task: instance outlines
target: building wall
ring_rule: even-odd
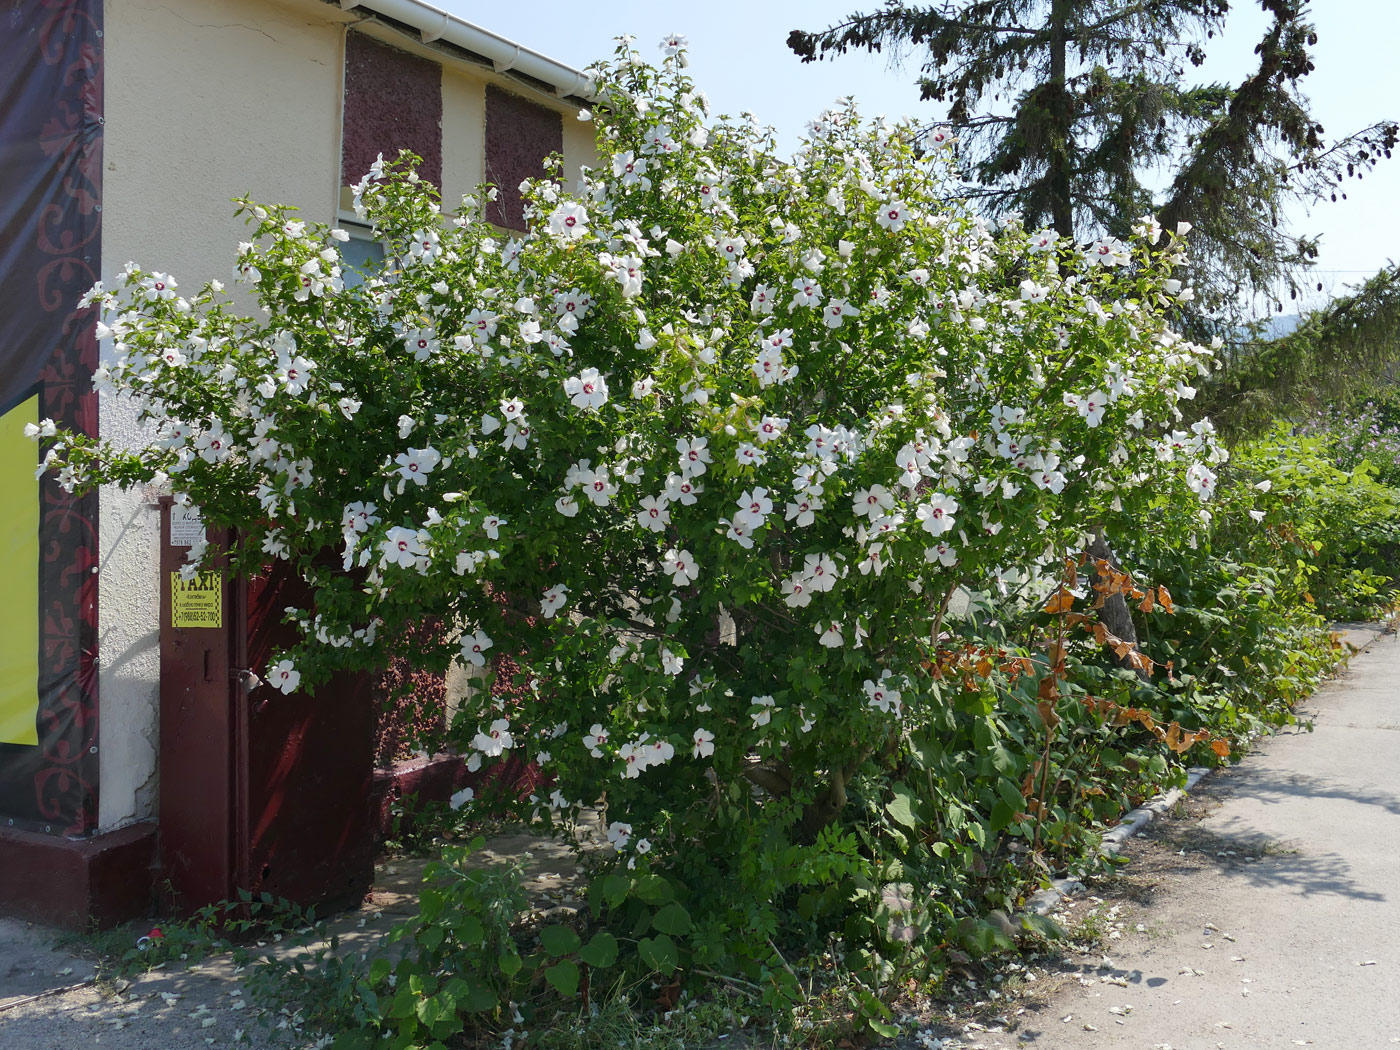
[[[474,192],[486,177],[486,89],[489,83],[542,107],[558,111],[561,115],[565,182],[571,190],[581,167],[596,161],[593,123],[577,120],[577,108],[523,82],[491,73],[486,68],[448,59],[443,65],[442,97],[443,157],[442,200],[445,213],[455,211],[463,195]],[[368,23],[358,29],[387,44],[442,61],[443,55],[386,27]],[[532,42],[547,50],[548,40]],[[362,173],[345,173],[352,180]]]
[[[108,285],[127,262],[172,274],[182,288],[193,291],[212,278],[229,283],[236,244],[248,236],[242,220],[234,217],[230,198],[246,192],[270,201],[303,202],[311,219],[332,220],[338,171],[342,28],[325,19],[326,6],[313,2],[290,5],[254,0],[107,0],[106,12],[105,178],[103,276]],[[151,815],[156,786],[158,675],[158,510],[152,494],[104,489],[100,509],[99,682],[101,778],[98,821],[103,829]],[[103,398],[100,419],[103,436],[120,441],[141,441],[141,429],[126,406]]]
[[[170,273],[184,290],[193,291],[212,278],[230,283],[236,245],[248,236],[242,220],[234,217],[230,198],[247,192],[262,201],[298,204],[309,221],[336,222],[340,182],[342,85],[346,26],[364,15],[313,0],[106,0],[105,170],[102,273],[109,286],[126,262]],[[159,515],[154,494],[104,489],[100,502],[99,677],[101,775],[98,824],[105,830],[153,815],[157,789]],[[481,181],[484,169],[484,93],[488,81],[562,112],[566,173],[593,158],[592,125],[576,121],[574,108],[513,81],[449,59],[443,77],[443,184],[446,211]],[[99,421],[104,437],[129,444],[143,440],[142,429],[127,406],[103,398]],[[417,54],[442,57],[391,29],[365,23],[360,30]]]

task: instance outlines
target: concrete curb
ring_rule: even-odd
[[[1184,786],[1160,795],[1144,805],[1128,812],[1120,823],[1103,834],[1100,847],[1100,856],[1114,856],[1120,852],[1124,843],[1157,817],[1171,809],[1207,775],[1213,771],[1210,767],[1191,767]],[[1333,632],[1352,651],[1338,663],[1338,671],[1354,656],[1364,651],[1377,640],[1396,629],[1400,622],[1400,614],[1379,624],[1334,625]],[[1086,887],[1078,878],[1066,877],[1053,880],[1050,886],[1032,895],[1027,900],[1024,912],[1045,916],[1061,904],[1064,899],[1083,892]]]
[[[1192,767],[1183,786],[1160,795],[1149,802],[1126,813],[1121,822],[1103,834],[1099,851],[1101,856],[1113,856],[1120,852],[1125,841],[1137,833],[1154,819],[1170,810],[1212,770],[1206,767]],[[1063,899],[1084,892],[1084,884],[1077,878],[1068,877],[1053,880],[1049,887],[1034,894],[1027,900],[1026,911],[1043,917],[1060,905]]]

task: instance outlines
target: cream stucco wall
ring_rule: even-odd
[[[360,18],[318,0],[107,0],[105,7],[105,113],[102,275],[109,285],[126,262],[169,273],[188,291],[213,278],[228,281],[237,243],[247,237],[246,226],[234,216],[230,198],[247,192],[264,201],[297,204],[309,220],[335,222],[338,199],[344,27]],[[103,830],[153,815],[157,798],[159,513],[153,495],[104,489],[100,504],[99,664],[100,754],[99,822]],[[561,111],[564,117],[564,154],[569,181],[594,157],[592,125],[575,120],[576,109],[511,80],[448,58],[443,79],[444,202],[449,210],[483,179],[484,91],[488,79]],[[99,407],[102,436],[131,445],[143,439],[142,429],[127,406],[105,397]],[[389,29],[366,26],[382,40],[443,61],[443,56]]]
[[[577,178],[582,167],[595,165],[597,161],[597,153],[594,124],[589,121],[579,121],[577,110],[566,111],[564,123],[564,169],[567,176]]]
[[[294,4],[247,0],[108,0],[105,7],[105,95],[103,277],[109,283],[126,262],[171,273],[183,288],[193,290],[209,279],[229,280],[237,243],[248,236],[229,201],[247,191],[264,200],[299,203],[310,219],[333,220],[338,176],[343,29],[326,16],[336,10],[311,0]],[[104,829],[152,814],[155,801],[158,685],[158,512],[153,500],[137,493],[103,490],[100,507],[99,653],[100,757],[99,822]],[[99,418],[104,437],[137,441],[141,430],[125,405],[103,398]]]
[[[443,171],[442,200],[444,211],[453,212],[458,208],[462,196],[475,190],[484,177],[485,133],[485,96],[486,80],[482,76],[445,67],[443,81]]]

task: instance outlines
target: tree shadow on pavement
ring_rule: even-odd
[[[1377,788],[1361,788],[1351,782],[1299,773],[1276,773],[1255,768],[1250,770],[1248,777],[1236,778],[1230,786],[1229,797],[1255,799],[1267,805],[1282,804],[1296,798],[1331,799],[1377,807],[1393,815],[1400,815],[1400,795]]]
[[[1185,851],[1183,868],[1214,871],[1230,879],[1241,879],[1256,887],[1289,887],[1300,896],[1331,895],[1362,901],[1384,901],[1386,895],[1362,888],[1350,874],[1350,865],[1345,858],[1333,853],[1309,855],[1287,840],[1278,840],[1256,832],[1233,834],[1228,829],[1208,830],[1198,827],[1161,828],[1153,837],[1158,844],[1176,853]]]

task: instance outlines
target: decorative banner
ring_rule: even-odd
[[[222,609],[222,575],[216,571],[201,572],[186,581],[178,570],[171,573],[172,608],[172,626],[178,628],[218,628],[223,626]]]
[[[93,311],[78,309],[78,300],[101,273],[102,0],[6,0],[0,18],[0,235],[0,508],[0,575],[6,582],[0,618],[0,824],[69,835],[86,834],[97,825],[97,496],[75,497],[63,492],[52,477],[34,478],[42,447],[22,435],[23,423],[45,418],[88,433],[97,433],[97,402],[90,383],[97,356]]]

